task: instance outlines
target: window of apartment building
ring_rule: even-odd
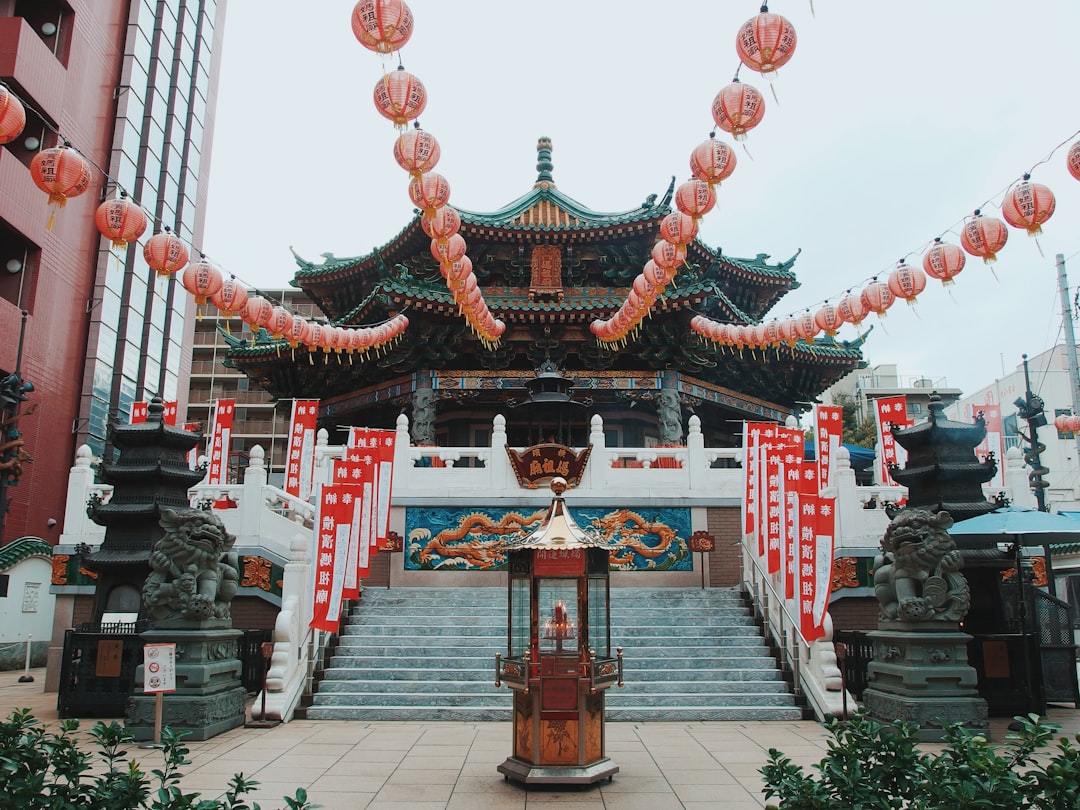
[[[16,0],[14,16],[23,18],[33,29],[37,35],[63,65],[67,68],[70,52],[74,15],[70,6],[62,0]]]
[[[19,308],[33,312],[33,303],[40,257],[40,248],[5,222],[0,219],[0,297]]]

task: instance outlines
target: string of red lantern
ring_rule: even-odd
[[[59,131],[49,126],[61,142],[60,146],[40,150],[31,160],[30,171],[35,184],[49,196],[50,215],[46,230],[51,229],[57,211],[65,206],[67,200],[85,193],[89,187],[93,168],[117,185],[118,197],[103,201],[95,211],[95,224],[102,236],[109,239],[112,248],[122,250],[142,236],[149,222],[148,213],[129,197],[116,181],[64,139]],[[234,276],[225,277],[221,270],[204,256],[195,265],[188,265],[189,246],[166,226],[147,240],[143,247],[144,260],[160,279],[180,273],[180,284],[203,306],[209,300],[228,318],[235,314],[252,327],[252,340],[256,340],[259,327],[265,327],[269,311],[276,309],[265,297],[253,294]],[[373,327],[345,328],[327,324],[326,328],[333,341],[324,340],[321,346],[326,351],[366,353],[388,347],[408,326],[408,318],[399,315]],[[0,82],[0,144],[12,142],[25,128],[27,104],[10,88]],[[300,320],[297,336],[310,336],[313,331],[301,328],[308,320],[279,307],[291,321]],[[40,120],[47,120],[35,109]]]
[[[690,156],[691,179],[679,186],[674,195],[676,210],[661,222],[660,239],[653,248],[651,258],[633,283],[621,308],[610,318],[593,320],[589,329],[600,344],[623,345],[634,335],[686,260],[687,248],[696,236],[700,219],[715,207],[717,201],[715,188],[734,171],[736,164],[733,149],[710,133],[709,139],[695,147]],[[783,17],[772,13],[763,4],[759,14],[747,21],[740,29],[736,38],[736,50],[741,64],[768,78],[793,55],[797,41],[793,25]],[[764,113],[764,99],[755,88],[739,82],[737,72],[734,81],[718,93],[712,105],[712,116],[717,127],[732,134],[736,140],[745,140],[747,132],[760,122]],[[765,339],[759,331],[754,332],[754,340]]]
[[[479,340],[488,349],[496,348],[506,327],[490,310],[481,291],[468,256],[466,242],[460,235],[461,220],[457,212],[449,206],[450,184],[445,178],[433,171],[442,154],[435,137],[420,129],[416,120],[426,107],[427,95],[423,83],[399,64],[397,69],[384,75],[376,84],[373,97],[377,111],[400,129],[413,122],[416,129],[400,132],[393,149],[395,160],[410,176],[408,191],[410,199],[421,211],[421,226],[431,239],[431,251],[456,305]],[[414,23],[412,12],[403,0],[360,0],[352,11],[352,30],[362,46],[382,55],[399,52],[411,35]]]

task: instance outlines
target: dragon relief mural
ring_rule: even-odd
[[[549,510],[545,507],[531,513],[486,509],[408,508],[406,516],[406,551],[405,566],[407,570],[502,570],[507,564],[501,547],[507,538],[536,530]],[[614,509],[601,514],[589,509],[571,509],[572,518],[586,531],[594,531],[618,544],[619,548],[611,554],[611,570],[692,571],[692,560],[686,539],[691,533],[690,509],[684,508],[658,508],[646,510]]]

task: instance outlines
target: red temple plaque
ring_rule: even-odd
[[[555,477],[565,478],[569,487],[574,487],[579,484],[592,449],[591,445],[579,452],[572,448],[561,444],[551,443],[535,445],[520,452],[508,447],[506,449],[511,465],[520,486],[531,489],[550,482]]]
[[[585,549],[579,548],[571,548],[569,549],[536,549],[533,558],[533,568],[535,576],[583,576],[585,571],[585,564],[586,558]]]

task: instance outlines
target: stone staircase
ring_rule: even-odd
[[[494,654],[506,650],[506,590],[500,587],[453,588],[401,587],[388,590],[368,588],[355,608],[309,705],[297,710],[297,716],[314,719],[393,720],[509,720],[511,701],[507,688],[494,688]],[[736,589],[612,588],[612,644],[624,648],[625,687],[607,690],[607,718],[612,721],[789,720],[804,716]]]

